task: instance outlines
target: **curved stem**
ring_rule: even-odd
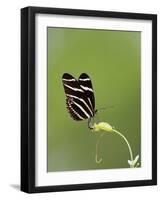
[[[96,145],[96,152],[95,159],[96,163],[100,163],[102,160],[102,158],[99,158],[98,160],[98,147],[100,143],[101,138],[103,137],[104,133],[102,133],[98,139]]]
[[[128,141],[125,136],[118,131],[113,129],[113,132],[117,133],[117,134],[123,138],[127,145],[129,150],[131,161],[133,161],[133,155],[131,147]]]

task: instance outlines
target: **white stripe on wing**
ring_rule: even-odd
[[[90,88],[80,85],[81,88],[86,91],[90,91],[93,92],[92,88]]]
[[[80,108],[80,111],[81,109],[83,113],[89,118],[90,118],[89,114],[78,104],[74,101],[73,102],[76,106]]]
[[[91,108],[93,108],[94,109],[92,104],[90,98],[88,98],[89,104],[90,102]]]
[[[63,78],[63,81],[77,81],[74,79],[67,79]]]
[[[79,78],[79,81],[91,81],[90,78],[86,78],[82,79],[84,78]]]
[[[84,100],[84,99],[81,98],[73,95],[67,94],[65,95],[68,97],[69,97],[77,99],[84,103],[86,107],[87,107],[93,117],[93,112],[92,111],[88,105]],[[91,104],[91,102],[89,103]],[[89,98],[88,97],[88,99],[89,99]],[[91,106],[91,107],[92,107],[93,106]]]
[[[72,90],[76,91],[85,92],[83,90],[79,88],[75,88],[70,86],[66,84],[63,85],[66,87],[67,87]]]
[[[84,120],[84,118],[79,115],[71,106],[72,105],[69,105],[69,109],[71,109],[74,114],[80,119]],[[74,116],[73,115],[73,117],[74,117]]]

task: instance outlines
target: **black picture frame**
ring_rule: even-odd
[[[66,9],[56,8],[34,7],[27,7],[21,9],[21,190],[28,193],[47,192],[65,191],[72,190],[96,189],[103,188],[129,187],[136,186],[157,185],[157,15],[153,14],[128,13],[118,12],[101,11],[91,10],[84,10]],[[119,182],[111,182],[80,184],[69,185],[49,186],[41,186],[39,187],[35,186],[35,142],[35,85],[35,22],[35,18],[36,14],[54,14],[75,16],[94,17],[106,17],[127,19],[148,20],[152,20],[152,179],[148,180],[129,181]]]

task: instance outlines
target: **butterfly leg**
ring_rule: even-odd
[[[88,121],[88,127],[89,129],[93,129],[93,118],[89,118]]]

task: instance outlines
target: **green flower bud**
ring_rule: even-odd
[[[109,132],[113,132],[113,130],[112,126],[105,122],[101,122],[97,124],[95,123],[94,122],[93,131],[101,131],[101,130]]]

